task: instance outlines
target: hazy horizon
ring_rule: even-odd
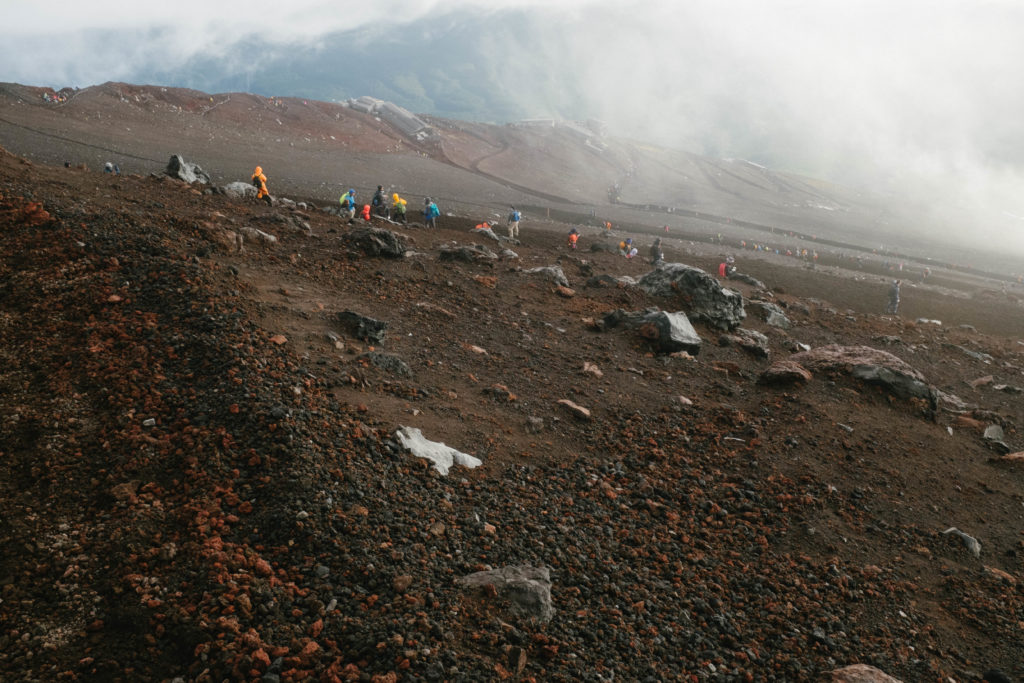
[[[535,117],[603,120],[612,134],[721,158],[743,158],[776,169],[896,194],[933,212],[922,220],[956,229],[968,215],[978,236],[1024,252],[1021,230],[1024,202],[1024,132],[1014,116],[1023,102],[1013,73],[1024,68],[1024,6],[1010,1],[774,2],[700,0],[680,5],[651,2],[502,0],[498,2],[405,0],[347,10],[332,3],[304,0],[284,6],[258,2],[216,7],[185,0],[172,7],[123,6],[108,0],[81,6],[46,0],[32,4],[1,2],[11,19],[0,30],[9,50],[0,79],[34,85],[90,85],[112,81],[336,100],[368,93],[425,114],[498,122]]]

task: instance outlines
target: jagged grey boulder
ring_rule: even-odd
[[[250,183],[240,181],[236,181],[225,185],[221,188],[224,194],[230,197],[241,198],[254,198],[257,193],[257,189]]]
[[[569,282],[560,266],[549,266],[530,269],[523,271],[525,274],[538,275],[548,279],[557,285],[564,287],[570,287]]]
[[[642,276],[636,284],[647,293],[655,296],[678,297],[684,301],[687,307],[686,315],[698,321],[704,321],[720,329],[728,331],[738,328],[745,316],[742,296],[736,291],[722,288],[715,277],[700,269],[680,263],[667,263]]]
[[[486,247],[481,245],[475,245],[469,246],[464,246],[442,247],[439,253],[439,260],[444,261],[461,261],[469,263],[484,262],[491,262],[498,259],[498,255]]]
[[[409,252],[405,239],[393,232],[378,228],[357,228],[345,235],[344,241],[349,247],[372,257],[402,258]]]
[[[368,342],[383,343],[386,335],[387,322],[378,320],[350,311],[344,311],[337,314],[336,318],[341,327],[354,337]]]
[[[554,613],[551,598],[551,588],[550,571],[546,568],[540,568],[528,566],[508,566],[493,570],[477,572],[456,580],[458,584],[467,588],[483,592],[487,586],[492,586],[499,597],[509,600],[516,611],[528,617],[535,618],[544,623],[549,622]]]
[[[685,314],[681,312],[671,313],[652,308],[641,312],[629,312],[619,309],[608,314],[602,319],[602,326],[606,329],[622,326],[631,329],[636,329],[645,338],[651,341],[660,352],[669,353],[684,351],[695,356],[700,350],[702,341]]]
[[[933,390],[921,373],[893,354],[866,346],[850,346],[828,345],[792,355],[789,359],[812,371],[824,371],[843,372],[863,381],[881,385],[895,395],[905,398],[909,397],[926,398],[934,402],[936,398]]]
[[[789,329],[791,326],[791,322],[785,314],[782,308],[774,303],[759,301],[755,301],[746,303],[746,307],[755,311],[760,319],[765,321],[768,325],[782,329]]]
[[[188,183],[192,183],[197,182],[205,184],[210,184],[211,180],[208,174],[204,172],[198,164],[185,161],[181,155],[173,155],[170,159],[167,167],[165,170],[165,174],[171,177],[180,179]]]

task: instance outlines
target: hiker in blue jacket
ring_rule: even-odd
[[[426,227],[437,228],[437,219],[440,214],[438,207],[428,196],[425,200],[424,216],[424,220]]]
[[[510,239],[514,239],[518,238],[519,232],[519,225],[521,217],[521,214],[514,206],[510,207],[510,212],[507,219],[508,235]]]

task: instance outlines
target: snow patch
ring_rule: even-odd
[[[481,460],[473,456],[461,452],[442,443],[430,441],[424,438],[420,429],[402,426],[397,430],[396,435],[400,442],[417,457],[425,458],[433,462],[434,468],[441,474],[447,476],[449,469],[454,465],[461,465],[468,468],[475,468],[482,464]]]

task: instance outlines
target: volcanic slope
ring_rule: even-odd
[[[405,240],[409,254],[391,259],[366,255],[361,226],[312,207],[257,204],[216,195],[168,178],[115,175],[32,164],[5,153],[0,154],[0,354],[0,677],[12,680],[282,680],[717,680],[802,681],[859,661],[908,681],[976,681],[988,668],[1023,677],[1022,465],[985,447],[981,429],[998,423],[1012,451],[1020,448],[1022,353],[1014,328],[1015,301],[963,299],[926,286],[905,291],[906,306],[947,312],[944,326],[871,313],[885,299],[883,285],[759,260],[740,265],[768,289],[731,281],[749,311],[738,333],[696,322],[703,344],[698,355],[658,353],[647,330],[602,329],[595,323],[613,310],[689,310],[685,297],[656,297],[630,285],[585,286],[591,275],[640,277],[653,266],[592,248],[602,236],[587,231],[577,252],[562,244],[567,227],[523,230],[522,244],[500,244],[472,232],[473,216],[443,216],[439,230],[376,223]],[[777,386],[758,383],[762,372],[800,346],[873,346],[904,360],[944,396],[942,402],[900,397],[839,367],[818,369],[807,382]],[[457,581],[472,572],[512,566],[549,569],[552,616],[517,613],[504,591],[469,591]],[[454,467],[446,477],[402,447],[395,432],[404,425],[483,460],[479,468]],[[383,341],[367,341],[340,323],[347,311],[388,323]],[[473,242],[519,255],[465,262],[441,257]],[[666,260],[712,269],[717,261],[669,241]],[[778,305],[792,323],[782,330],[754,315],[755,299]],[[769,358],[748,352],[738,335],[761,332]],[[570,288],[527,270],[560,264]],[[981,543],[978,557],[945,529],[955,526]],[[277,237],[261,243],[249,227]]]
[[[908,249],[920,246],[922,234],[934,243],[935,232],[898,203],[742,161],[714,159],[606,135],[600,125],[550,121],[497,125],[425,117],[439,134],[432,144],[413,140],[381,118],[334,103],[286,97],[265,97],[244,93],[205,93],[186,89],[111,83],[65,92],[69,99],[57,104],[43,101],[48,89],[5,83],[0,84],[0,145],[21,156],[55,165],[85,163],[95,169],[112,160],[127,172],[144,172],[178,152],[208,168],[217,183],[245,177],[260,163],[270,176],[272,192],[334,199],[351,186],[366,195],[382,182],[404,192],[413,187],[465,212],[478,207],[530,206],[534,216],[547,209],[569,211],[584,217],[594,211],[613,222],[720,231],[717,222],[737,219],[876,246],[897,243]],[[963,264],[965,253],[962,245],[954,258]],[[620,200],[609,204],[611,187]]]

